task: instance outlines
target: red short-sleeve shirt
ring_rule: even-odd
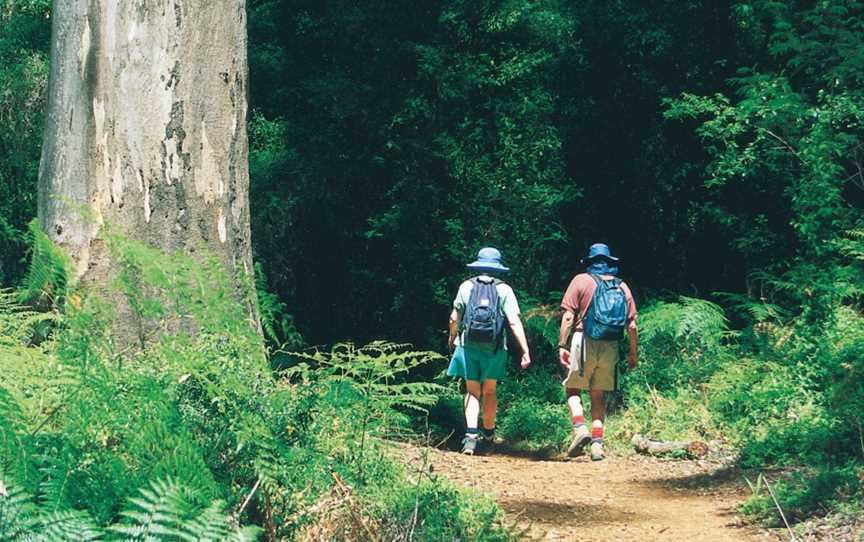
[[[561,303],[561,307],[572,312],[577,315],[576,327],[577,331],[582,329],[582,322],[587,312],[597,286],[593,278],[584,272],[574,277],[568,287],[564,295]],[[632,323],[636,319],[637,313],[636,305],[628,285],[622,282],[621,287],[625,294],[628,306],[628,324]],[[611,279],[611,276],[601,276],[605,279]]]

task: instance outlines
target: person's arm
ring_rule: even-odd
[[[635,370],[638,364],[638,329],[636,321],[637,317],[637,310],[634,298],[628,284],[622,283],[623,288],[627,299],[628,309],[628,324],[627,331],[629,340],[628,367]]]
[[[638,328],[635,319],[630,321],[628,328],[629,344],[628,363],[628,367],[631,369],[635,369],[638,364]]]
[[[453,352],[455,348],[455,341],[458,334],[458,330],[459,326],[460,318],[459,312],[455,309],[453,309],[450,314],[448,326],[449,330],[448,347],[450,352]]]
[[[513,336],[516,340],[522,352],[521,366],[524,370],[529,366],[531,362],[527,339],[522,322],[518,315],[508,319],[509,324]]]
[[[570,365],[570,355],[569,340],[575,317],[574,313],[569,310],[565,310],[563,314],[560,327],[558,347],[559,347],[559,361],[564,367],[569,369]]]

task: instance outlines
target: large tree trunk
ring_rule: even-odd
[[[246,116],[248,75],[245,0],[54,0],[53,37],[48,110],[39,179],[39,219],[51,238],[71,254],[77,277],[86,285],[102,285],[114,275],[115,267],[98,235],[107,223],[129,237],[166,250],[194,253],[202,247],[218,256],[230,273],[251,273]],[[133,338],[121,329],[136,327],[128,308],[120,306],[116,329],[120,338]]]

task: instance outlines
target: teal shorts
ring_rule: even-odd
[[[496,353],[487,349],[469,346],[456,346],[447,372],[448,376],[458,377],[473,381],[498,380],[504,377],[506,372],[506,364],[508,357],[507,351],[500,347]]]

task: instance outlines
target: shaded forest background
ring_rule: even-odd
[[[786,468],[778,483],[779,500],[793,521],[859,504],[864,493],[864,215],[864,3],[857,1],[583,1],[548,0],[350,1],[249,0],[250,160],[253,249],[268,344],[289,350],[384,338],[442,352],[448,306],[477,249],[487,244],[501,248],[526,316],[537,365],[501,384],[500,435],[531,450],[560,448],[570,430],[555,372],[555,305],[589,244],[609,243],[641,305],[641,367],[624,376],[608,438],[614,449],[636,432],[667,439],[694,438],[732,445],[745,468]],[[194,284],[176,295],[190,315],[205,321],[202,338],[168,338],[129,374],[118,369],[127,358],[97,333],[100,310],[58,301],[56,342],[35,345],[32,320],[0,328],[18,356],[0,359],[22,375],[46,369],[28,359],[99,360],[99,384],[73,409],[49,423],[68,469],[89,483],[56,492],[57,504],[87,509],[102,525],[115,520],[125,497],[163,473],[206,473],[184,481],[235,506],[263,479],[263,490],[242,519],[273,534],[300,530],[299,511],[321,499],[334,469],[361,490],[372,517],[409,519],[421,492],[429,516],[428,539],[477,536],[498,517],[495,507],[439,485],[408,487],[404,473],[363,451],[369,419],[388,420],[368,433],[387,438],[418,421],[404,417],[405,408],[432,408],[431,422],[445,433],[461,423],[461,397],[453,384],[423,382],[369,399],[370,379],[393,381],[440,370],[441,360],[432,352],[407,353],[390,344],[307,355],[318,370],[272,376],[258,338],[236,323],[236,308],[201,286],[219,273],[181,258],[163,261],[143,247],[121,243],[120,253],[143,269],[156,264],[157,289],[178,284],[160,274],[168,269]],[[50,250],[28,225],[34,217],[50,46],[49,0],[0,0],[0,284],[32,292],[33,270]],[[164,422],[192,458],[178,466],[158,434],[149,440],[162,463],[135,462],[137,428],[155,426],[149,416]],[[36,430],[19,441],[43,453],[55,442],[38,436],[44,405],[27,405],[31,383],[9,395],[26,406]],[[34,495],[55,478],[36,453],[19,468],[21,483]],[[101,420],[95,411],[119,390],[129,394],[129,419]],[[773,501],[758,491],[746,506],[755,517],[778,523]],[[2,322],[22,320],[11,293],[0,299]],[[231,399],[216,409],[207,394]],[[82,366],[79,379],[90,383],[92,368]],[[489,530],[489,540],[509,539],[507,533]],[[218,386],[193,388],[199,377]],[[141,415],[137,404],[160,406]]]

